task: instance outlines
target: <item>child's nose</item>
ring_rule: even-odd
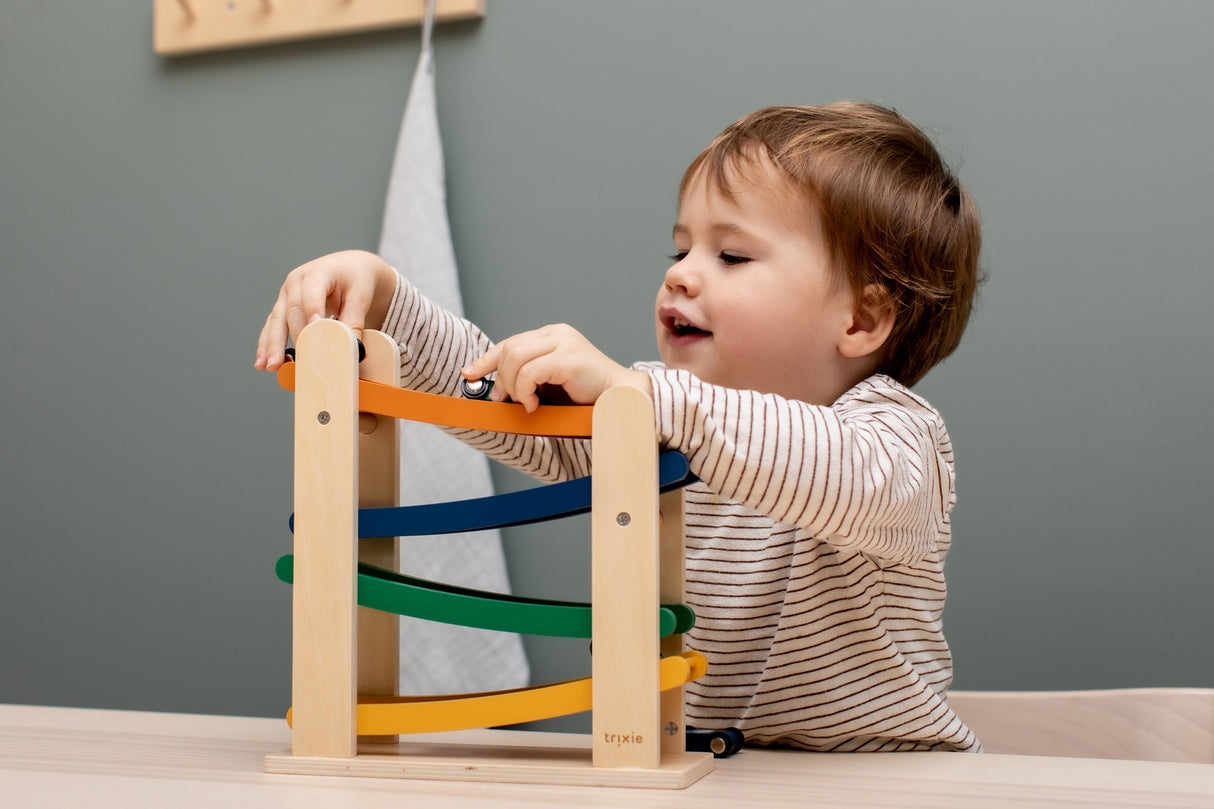
[[[665,286],[672,291],[680,291],[689,296],[694,296],[699,293],[701,286],[701,280],[700,275],[697,271],[692,256],[689,254],[681,260],[674,263],[667,271],[665,277]]]

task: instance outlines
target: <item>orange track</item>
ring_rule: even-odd
[[[590,437],[593,405],[543,405],[530,415],[520,404],[488,402],[426,393],[359,379],[359,410],[389,417],[452,427],[506,433],[558,437]],[[295,388],[295,363],[289,361],[279,368],[277,375],[280,386],[293,392]]]

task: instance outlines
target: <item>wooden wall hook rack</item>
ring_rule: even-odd
[[[417,25],[425,18],[425,0],[154,0],[153,13],[154,52],[170,56]],[[485,14],[485,0],[436,0],[435,20],[439,22],[482,18]]]

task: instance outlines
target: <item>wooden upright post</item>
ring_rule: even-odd
[[[295,491],[292,687],[293,719],[292,753],[297,756],[352,757],[356,755],[356,633],[357,391],[358,359],[356,342],[350,329],[336,320],[315,322],[302,332],[297,343],[295,411]]]
[[[658,568],[657,448],[654,439],[653,405],[647,394],[634,387],[611,388],[596,401],[593,417],[592,536],[592,584],[593,682],[592,745],[594,766],[656,769],[662,763],[659,695]]]
[[[681,489],[661,494],[659,500],[659,597],[662,604],[683,603],[685,598],[684,496]],[[660,696],[662,737],[662,754],[663,758],[683,755],[686,749],[685,704],[684,686],[662,692]],[[682,634],[673,634],[661,639],[661,657],[677,655],[684,651],[685,646]]]
[[[396,506],[399,502],[400,458],[400,433],[398,420],[369,413],[359,413],[358,508],[378,508]],[[361,695],[394,696],[399,692],[400,655],[400,620],[395,613],[359,607],[357,620],[358,634],[357,693]],[[366,355],[359,367],[360,378],[398,387],[400,383],[400,353],[395,343],[384,333],[368,330],[362,334]],[[358,561],[393,571],[400,570],[400,545],[396,537],[358,539]],[[359,736],[359,742],[393,744],[399,741],[399,736]]]

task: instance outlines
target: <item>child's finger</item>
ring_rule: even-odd
[[[280,365],[288,337],[288,331],[284,315],[285,303],[281,290],[279,297],[267,318],[259,337],[255,368],[273,371]]]
[[[470,362],[461,369],[461,375],[470,380],[480,379],[496,371],[498,367],[498,358],[500,354],[500,344],[495,344],[486,353]]]
[[[304,313],[303,303],[302,278],[293,272],[285,279],[280,297],[279,311],[286,330],[288,339],[297,337],[308,321]]]
[[[464,376],[469,379],[482,378],[490,374],[495,374],[495,387],[493,400],[504,401],[508,394],[512,395],[517,371],[527,355],[526,345],[529,332],[509,337],[495,344],[480,357],[475,359],[461,370]]]
[[[568,378],[568,370],[565,359],[559,350],[559,344],[552,342],[547,334],[536,334],[534,340],[529,346],[532,350],[525,355],[519,355],[519,364],[512,374],[512,386],[508,391],[515,400],[523,404],[529,412],[533,412],[541,403],[540,394],[547,387],[564,388]]]
[[[550,363],[544,362],[550,355],[542,354],[525,363],[519,369],[515,376],[515,400],[523,404],[527,412],[534,412],[540,405],[539,393],[543,385],[552,383],[549,371]]]
[[[299,307],[295,315],[298,322],[299,332],[307,324],[325,317],[329,314],[328,309],[328,300],[334,289],[333,279],[326,273],[310,273],[302,276],[299,285]],[[291,322],[292,328],[292,334],[299,334],[295,327],[297,322]]]
[[[369,289],[355,285],[348,289],[340,310],[337,315],[339,320],[351,328],[354,332],[357,339],[361,339],[365,326],[366,318],[371,306],[373,289]]]
[[[542,371],[537,368],[536,360],[531,360],[520,366],[513,375],[513,381],[508,391],[513,400],[523,405],[528,413],[533,412],[540,406],[539,391],[543,381],[536,373]]]
[[[536,392],[539,383],[533,378],[521,373],[526,364],[551,351],[553,347],[550,340],[539,331],[529,331],[508,338],[496,346],[496,383],[491,397],[501,402],[507,397],[528,407],[529,412],[539,404]]]

